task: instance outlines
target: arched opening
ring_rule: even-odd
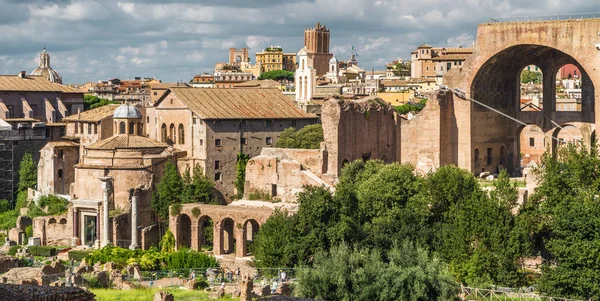
[[[48,222],[48,224],[56,224],[56,222],[57,222],[55,218],[50,218]]]
[[[553,141],[553,150],[557,150],[560,147],[567,144],[573,144],[580,145],[583,141],[583,135],[581,131],[576,127],[572,125],[563,125],[562,128],[558,128],[554,130],[553,135],[554,136]]]
[[[166,124],[163,123],[161,127],[161,140],[162,142],[166,142],[167,140],[167,131]]]
[[[230,218],[225,218],[221,223],[221,244],[222,254],[230,254],[235,252],[235,248],[234,227],[234,221]]]
[[[177,249],[187,248],[191,248],[191,221],[189,217],[185,214],[181,214],[177,219],[177,238],[176,236]]]
[[[500,167],[503,168],[506,163],[506,151],[504,146],[501,146],[500,151]]]
[[[256,235],[259,229],[259,225],[257,221],[253,219],[250,219],[245,222],[243,227],[244,233],[243,235],[245,247],[245,252],[244,256],[247,256],[252,255],[253,247],[253,243]]]
[[[520,91],[521,95],[520,100],[521,111],[541,111],[543,108],[543,74],[541,68],[536,65],[528,65],[521,71],[520,78]]]
[[[133,122],[129,122],[129,129],[128,133],[131,135],[135,134],[134,122],[133,124]]]
[[[59,220],[59,224],[66,224],[67,223],[67,219],[66,218],[62,218]]]
[[[179,124],[178,129],[178,142],[179,144],[183,144],[185,143],[184,136],[184,128],[183,124]]]
[[[169,130],[169,140],[172,142],[176,141],[175,138],[175,125],[173,124],[171,124]]]
[[[140,121],[138,124],[138,135],[141,135],[139,136],[143,135],[143,125]]]
[[[210,217],[206,216],[202,216],[198,221],[198,249],[213,250],[213,240],[214,242],[213,236],[214,226],[213,221]]]
[[[556,111],[561,111],[580,112],[582,104],[582,82],[581,73],[578,67],[573,64],[565,64],[556,72],[556,86],[557,90],[556,97]]]
[[[501,146],[505,147],[506,154],[504,158],[507,171],[512,174],[521,167],[515,154],[520,148],[520,129],[523,123],[538,125],[546,131],[553,127],[553,123],[568,124],[575,122],[594,123],[593,113],[594,109],[594,87],[585,70],[573,57],[557,49],[541,45],[521,44],[504,49],[487,60],[478,70],[470,85],[469,97],[488,106],[486,107],[473,103],[470,111],[471,128],[471,152],[478,148],[481,153],[481,164],[476,171],[483,169],[494,172],[500,164],[501,157],[499,153]],[[582,91],[581,112],[567,114],[556,111],[556,73],[564,64],[572,64],[578,67],[585,87]],[[539,107],[537,107],[536,97],[541,90]],[[522,82],[527,82],[526,88],[521,89]],[[541,76],[541,84],[535,84]],[[529,66],[529,73],[524,72]],[[536,76],[536,66],[539,72]],[[492,156],[485,156],[491,152]]]
[[[118,132],[118,128],[117,123],[118,122],[114,121],[114,128],[113,126],[114,131],[113,129],[114,134],[117,134]]]
[[[545,140],[545,133],[538,125],[528,125],[521,128],[519,132],[519,165],[521,168],[530,167],[538,167],[541,161],[541,158],[546,149]]]
[[[480,165],[480,161],[479,163],[480,158],[479,149],[476,148],[474,151],[474,156],[473,161],[475,169],[475,170],[479,170],[478,169]]]
[[[126,126],[125,122],[121,121],[119,124],[119,134],[125,134],[126,132]]]

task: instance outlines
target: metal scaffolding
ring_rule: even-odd
[[[5,199],[9,201],[14,208],[14,189],[15,191],[14,182],[14,145],[12,140],[0,140],[0,199]]]

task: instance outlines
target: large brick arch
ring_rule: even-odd
[[[453,69],[444,76],[444,83],[451,88],[458,88],[464,91],[467,99],[474,99],[503,112],[525,123],[538,125],[545,132],[551,131],[557,124],[580,123],[587,123],[590,129],[600,122],[594,112],[600,109],[600,96],[594,87],[600,87],[600,50],[595,47],[600,43],[600,19],[575,20],[528,22],[486,23],[479,26],[473,55],[466,60],[462,68]],[[484,170],[495,172],[501,161],[509,166],[504,166],[514,173],[518,173],[519,138],[516,134],[521,124],[469,101],[462,101],[455,98],[455,114],[458,126],[458,166],[477,172]],[[582,73],[582,112],[557,112],[555,106],[555,74],[561,66],[571,63],[578,67]],[[526,65],[538,65],[542,70],[544,81],[544,106],[542,112],[519,112],[519,73]],[[480,167],[475,171],[474,152],[476,148],[481,155],[491,155],[490,163]],[[504,157],[500,158],[500,149],[504,146]]]
[[[247,239],[249,236],[246,232],[251,229],[253,238],[257,230],[268,218],[273,213],[272,209],[266,208],[253,208],[200,204],[183,204],[180,213],[174,216],[170,213],[170,220],[169,227],[176,239],[176,246],[179,248],[188,246],[195,250],[199,250],[202,246],[202,241],[203,221],[207,219],[211,219],[213,223],[213,255],[219,256],[232,251],[235,244],[235,257],[243,257],[248,255]],[[224,248],[229,245],[223,239],[228,238],[230,243],[232,243],[231,248]],[[232,225],[224,225],[223,222],[231,220]],[[251,228],[246,225],[250,220],[252,224]],[[187,225],[188,218],[191,222],[189,228]]]

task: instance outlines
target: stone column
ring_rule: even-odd
[[[221,222],[217,222],[213,219],[213,255],[217,256],[222,255],[223,249],[222,239],[222,235]]]
[[[101,177],[100,179],[102,182],[101,186],[103,190],[103,225],[102,240],[101,247],[105,246],[110,245],[109,235],[110,231],[109,230],[109,197],[111,192],[112,186],[112,177]]]
[[[236,257],[245,257],[247,252],[246,239],[245,231],[244,227],[238,227],[236,223],[236,226],[234,226],[234,232],[236,248]]]
[[[140,188],[136,188],[132,196],[131,201],[131,244],[128,248],[133,250],[139,248],[138,241],[138,220],[137,222],[138,214],[138,210],[137,205],[139,196],[141,192]]]
[[[542,69],[543,81],[543,107],[542,111],[546,118],[544,118],[544,130],[555,127],[555,125],[548,119],[555,120],[556,104],[556,73],[557,69],[551,66],[548,67]]]

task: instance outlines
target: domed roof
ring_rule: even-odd
[[[47,78],[50,82],[62,84],[62,78],[59,73],[50,67],[50,57],[45,48],[44,48],[42,53],[40,54],[39,61],[39,65],[36,69],[31,72],[31,75],[43,76],[43,77]]]
[[[143,117],[142,116],[138,109],[134,106],[127,103],[125,103],[117,108],[114,113],[112,118],[119,119],[140,119]]]
[[[339,62],[335,56],[334,56],[330,59],[329,64],[337,64]]]

